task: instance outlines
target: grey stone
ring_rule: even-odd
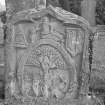
[[[12,0],[6,0],[7,8],[7,27],[6,52],[6,72],[5,76],[6,80],[6,86],[5,93],[7,102],[9,103],[21,105],[42,104],[58,104],[56,105],[64,104],[76,104],[80,103],[80,99],[81,95],[88,95],[88,83],[89,75],[86,75],[89,73],[88,60],[88,47],[89,43],[88,38],[90,34],[90,26],[88,22],[84,18],[74,14],[66,11],[58,7],[54,7],[50,5],[46,6],[46,0],[37,0],[32,2],[28,0],[20,0],[16,1]]]

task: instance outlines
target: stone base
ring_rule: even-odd
[[[81,99],[75,99],[69,100],[71,99],[67,99],[63,100],[65,99],[58,101],[53,100],[55,99],[51,100],[45,101],[40,98],[41,99],[37,98],[39,99],[34,99],[30,101],[28,100],[24,100],[24,103],[21,99],[17,100],[13,97],[12,98],[5,101],[1,101],[0,105],[100,105],[98,104],[103,105],[102,101],[98,98],[94,96],[85,96]]]

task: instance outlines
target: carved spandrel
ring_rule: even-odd
[[[24,34],[24,37],[27,45],[33,43],[35,43],[36,39],[37,41],[37,36],[36,29],[37,31],[36,26],[37,28],[36,24],[30,23],[26,23],[28,22],[22,24],[21,23]]]
[[[73,28],[69,29],[70,28],[66,29],[67,36],[66,41],[66,47],[68,51],[69,51],[72,56],[76,56],[76,55],[81,53],[83,49],[83,45],[84,41],[83,43],[84,39],[84,32],[80,29],[76,28],[78,29],[74,28],[73,30]]]
[[[35,41],[37,41],[39,36],[37,34],[39,33],[37,33],[39,30],[40,29],[36,27],[39,27],[35,24],[26,22],[27,23],[21,23],[14,25],[14,30],[13,35],[14,33],[14,39],[13,39],[15,44],[17,44],[14,46],[21,47],[26,47],[30,44],[35,43]]]

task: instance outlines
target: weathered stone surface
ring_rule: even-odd
[[[3,44],[4,42],[4,38],[3,27],[3,23],[1,22],[1,18],[0,21],[0,44]]]
[[[1,21],[1,16],[0,19],[0,99],[4,99],[5,92],[3,91],[5,90],[4,85],[5,85],[4,83],[5,79],[4,81],[5,77],[5,73],[4,75],[5,71],[5,63],[4,50],[4,36],[3,23]]]
[[[80,94],[87,94],[87,84],[85,84],[86,80],[86,74],[89,70],[86,69],[87,57],[89,30],[90,27],[87,21],[83,18],[57,7],[49,6],[46,9],[45,0],[41,0],[45,3],[37,3],[38,8],[33,9],[29,9],[25,11],[19,11],[6,21],[8,21],[7,27],[7,31],[8,37],[7,35],[6,50],[6,62],[7,66],[6,71],[6,100],[11,102],[15,105],[16,103],[20,105],[39,104],[44,105],[56,103],[57,104],[65,104],[62,102],[66,102],[66,100],[70,100],[67,104],[69,103],[72,104],[72,100],[79,99]]]
[[[87,19],[91,26],[95,26],[96,24],[96,20],[95,18],[96,14],[95,16],[96,12],[95,13],[96,9],[96,5],[97,1],[95,0],[82,0],[81,5],[81,16],[82,16],[86,19]]]
[[[104,63],[105,59],[105,26],[96,26],[98,27],[94,27],[93,30],[94,34],[93,47],[93,56],[92,69],[90,81],[90,91],[98,96],[101,101],[105,102],[105,98],[104,100],[105,94],[105,61]]]
[[[0,47],[0,66],[3,66],[4,62],[4,47]]]
[[[91,77],[92,81],[91,79],[92,84],[91,82],[92,85],[90,86],[94,88],[92,89],[99,88],[105,88],[105,82],[104,84],[105,78],[105,49],[104,51],[105,47],[105,26],[97,26],[95,30],[94,29],[95,34],[94,34],[93,49],[93,57],[92,72]]]

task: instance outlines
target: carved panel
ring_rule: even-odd
[[[23,74],[23,83],[26,82],[24,79],[26,75],[29,76],[29,75],[31,76],[26,78],[28,78],[33,77],[32,81],[36,81],[33,85],[35,85],[34,89],[33,87],[34,93],[37,95],[35,96],[44,97],[46,99],[48,99],[50,97],[54,97],[54,96],[59,99],[63,97],[65,92],[68,90],[69,86],[69,78],[71,78],[74,82],[75,75],[72,70],[74,68],[72,67],[67,67],[67,64],[64,63],[66,63],[62,57],[57,50],[58,49],[55,49],[49,45],[42,45],[44,44],[38,46],[40,47],[37,48],[33,48],[32,52],[29,54],[27,55],[29,56],[26,60],[26,66],[19,68],[23,68],[23,72],[21,69],[21,71],[19,70],[20,74],[22,72]],[[38,88],[35,88],[36,86],[37,85],[37,87],[44,89],[39,91],[39,89]],[[59,79],[62,78],[62,82],[60,84]],[[23,88],[22,87],[23,92],[25,88]],[[39,80],[38,84],[37,84],[37,80],[38,82]],[[24,87],[24,84],[22,84],[23,86]],[[42,87],[40,86],[41,84],[42,86]],[[32,60],[31,58],[32,55]],[[31,62],[31,66],[30,64]],[[29,84],[31,85],[33,84]],[[28,92],[28,90],[26,91]],[[28,93],[26,94],[28,95]],[[66,85],[63,85],[64,84]],[[56,92],[58,93],[55,93]]]
[[[81,82],[81,75],[80,77],[83,68],[82,67],[84,60],[82,60],[85,47],[84,46],[88,45],[87,41],[86,41],[89,34],[87,33],[88,29],[86,28],[89,26],[84,24],[84,20],[79,20],[79,17],[70,13],[66,12],[63,9],[50,7],[43,10],[43,9],[39,11],[34,10],[32,11],[23,11],[18,13],[10,19],[10,21],[8,27],[8,32],[10,33],[11,39],[6,48],[7,50],[7,77],[6,90],[7,98],[6,98],[8,103],[9,102],[13,101],[13,103],[18,103],[19,105],[24,104],[30,105],[31,104],[55,104],[62,103],[67,101],[67,104],[74,99],[79,98],[80,94]],[[87,37],[84,37],[86,33]],[[64,13],[65,17],[63,15]],[[11,60],[11,62],[8,61]]]
[[[105,79],[105,49],[104,51],[105,47],[105,27],[103,26],[97,26],[94,36],[93,47],[93,57],[92,72],[92,78],[91,76],[93,83],[94,81],[94,84],[94,86],[92,82],[91,86],[94,88],[96,88],[101,87],[101,86],[95,85],[96,84],[99,82],[96,80],[99,79],[99,81],[104,81]],[[105,86],[105,84],[103,85],[102,83],[102,87],[103,89],[103,86]],[[97,78],[97,79],[93,79],[93,78]]]
[[[93,68],[97,68],[98,70],[103,71],[105,67],[105,56],[104,58],[105,54],[104,56],[105,51],[104,53],[105,46],[104,48],[105,44],[105,31],[104,30],[100,30],[96,32],[94,37],[94,41],[93,45],[94,43],[93,51],[94,55],[93,53]]]
[[[36,28],[38,27],[37,24],[32,24],[34,23],[30,22],[25,21],[27,22],[16,23],[18,24],[14,25],[13,29],[14,33],[13,32],[14,36],[14,39],[13,40],[14,46],[19,47],[26,47],[30,44],[35,43],[36,40],[38,39],[37,32],[41,31]]]

